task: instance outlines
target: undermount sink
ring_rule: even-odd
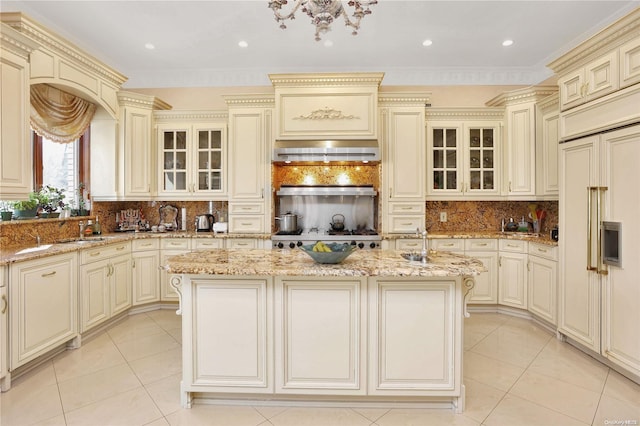
[[[423,255],[419,253],[411,252],[404,252],[406,253],[401,253],[401,256],[405,259],[409,261],[421,262],[425,263],[428,261],[428,257]]]
[[[58,243],[87,243],[91,242],[104,241],[108,239],[107,237],[97,236],[95,237],[83,237],[82,239],[78,238],[72,238],[60,240],[59,239]]]
[[[43,244],[45,245],[41,245],[33,247],[26,248],[17,252],[16,254],[24,254],[36,252],[46,250],[53,246],[51,245],[53,244]]]

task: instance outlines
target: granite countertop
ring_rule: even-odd
[[[340,264],[330,265],[315,263],[306,253],[298,249],[275,250],[271,249],[218,249],[189,253],[168,258],[167,267],[170,272],[176,274],[239,275],[302,276],[352,277],[373,276],[399,277],[403,276],[414,277],[448,277],[477,275],[486,270],[483,264],[478,260],[465,256],[448,252],[436,252],[428,254],[428,262],[425,266],[419,262],[410,262],[400,257],[400,252],[384,250],[357,250]]]
[[[427,238],[430,239],[476,239],[480,238],[495,239],[510,239],[521,240],[538,243],[551,246],[557,246],[558,242],[553,240],[546,234],[540,234],[513,232],[487,231],[461,231],[457,232],[429,232]],[[384,234],[382,238],[388,240],[405,239],[420,239],[421,237],[414,234]]]

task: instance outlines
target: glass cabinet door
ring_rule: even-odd
[[[220,191],[223,187],[222,175],[223,167],[222,161],[223,157],[222,146],[222,130],[217,129],[213,130],[197,130],[197,136],[198,137],[196,154],[197,158],[197,191]]]
[[[432,183],[434,192],[443,191],[457,191],[459,183],[459,173],[458,156],[459,144],[457,130],[456,128],[432,128],[432,177],[433,181]]]
[[[167,191],[187,191],[187,132],[183,130],[166,130],[162,132],[163,142],[162,140],[163,169],[162,190]]]
[[[495,161],[494,128],[469,128],[468,168],[469,174],[468,190],[473,191],[482,191],[489,190],[491,191],[495,189]]]

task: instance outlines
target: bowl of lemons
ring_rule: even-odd
[[[343,261],[352,253],[357,249],[357,247],[348,243],[326,243],[319,241],[314,244],[309,244],[300,246],[300,249],[306,253],[316,262],[322,264],[337,264]]]

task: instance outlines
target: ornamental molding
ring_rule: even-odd
[[[640,8],[638,8],[572,49],[567,53],[547,65],[551,69],[557,74],[563,74],[588,63],[609,52],[640,35]]]
[[[380,93],[378,96],[378,105],[381,106],[422,106],[420,107],[430,106],[430,99],[431,93],[408,94],[402,93]]]
[[[559,114],[559,93],[557,92],[539,101],[537,105],[542,113],[546,113],[555,109]]]
[[[337,73],[315,73],[311,74],[269,74],[269,78],[275,87],[318,87],[329,86],[333,87],[340,86],[379,86],[384,76],[384,73],[355,73],[351,74]]]
[[[337,110],[333,108],[326,107],[319,109],[315,110],[306,115],[300,115],[296,117],[292,117],[293,120],[349,120],[360,119],[360,116],[350,115],[344,115],[341,110]]]
[[[425,115],[427,121],[463,120],[500,121],[504,120],[504,108],[500,107],[472,108],[459,108],[451,107],[449,108],[427,108]]]
[[[154,117],[157,123],[176,120],[189,121],[203,120],[210,121],[222,121],[226,122],[228,119],[228,112],[220,110],[204,111],[206,110],[172,110],[170,111],[154,111]]]
[[[13,53],[28,61],[30,53],[38,48],[38,45],[31,40],[9,26],[3,23],[0,26],[1,29],[0,34],[0,39],[2,48]]]
[[[129,106],[157,110],[168,110],[172,108],[172,106],[158,98],[154,96],[145,95],[132,92],[121,92],[123,91],[117,93],[118,101],[119,106]]]
[[[8,12],[0,15],[3,22],[14,29],[37,43],[43,48],[48,49],[54,53],[73,62],[74,64],[92,72],[100,76],[106,80],[117,85],[119,88],[128,78],[87,53],[81,50],[68,41],[58,36],[20,12]]]
[[[275,107],[275,97],[272,95],[262,95],[248,94],[246,95],[229,95],[227,96],[223,95],[223,98],[226,104],[231,107],[250,107],[273,108]]]
[[[554,94],[558,93],[558,86],[530,86],[532,87],[505,92],[495,97],[486,103],[486,105],[491,107],[512,105],[530,102],[537,102]]]

